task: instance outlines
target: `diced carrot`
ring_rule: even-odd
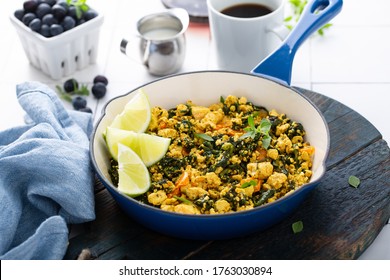
[[[189,183],[189,176],[188,172],[184,171],[177,181],[175,185],[179,187],[186,185],[190,184]]]
[[[185,148],[183,147],[181,151],[182,155],[184,156],[188,156],[190,152]]]
[[[185,186],[189,184],[189,176],[188,172],[184,171],[180,176],[176,183],[174,188],[167,196],[170,198],[176,195],[177,196],[179,196],[181,192],[181,187]]]
[[[179,196],[181,192],[180,188],[176,186],[175,187],[172,191],[173,192],[168,193],[167,196],[168,198],[172,198],[174,196]]]
[[[255,187],[254,185],[254,193],[260,191],[261,187],[263,183],[263,180],[258,180],[257,184],[256,185]]]
[[[214,129],[218,130],[224,128],[230,128],[232,125],[232,121],[229,119],[230,118],[225,116],[220,122],[216,124],[216,128]]]
[[[165,122],[160,122],[159,125],[159,129],[163,129],[167,127],[167,123]]]
[[[263,148],[261,148],[260,146],[255,150],[259,153],[256,159],[256,160],[260,162],[265,160],[267,156],[267,150]]]
[[[233,136],[241,132],[234,130],[230,128],[227,128],[226,134],[230,136]]]

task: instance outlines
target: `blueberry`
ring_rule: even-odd
[[[58,4],[55,4],[52,8],[52,13],[54,16],[58,21],[62,21],[62,20],[65,16],[67,12],[67,10],[62,6]]]
[[[32,20],[29,25],[30,29],[36,32],[39,32],[41,29],[42,24],[40,19],[38,18],[36,18]]]
[[[45,3],[40,3],[42,4],[39,4],[35,12],[37,17],[41,19],[46,15],[50,13],[51,13],[51,6],[49,4]]]
[[[47,25],[50,26],[53,24],[58,24],[58,20],[55,18],[54,18],[53,14],[49,14],[45,15],[42,19],[42,23]]]
[[[82,108],[77,111],[81,111],[80,112],[92,113],[92,109],[88,107],[84,107],[86,108]]]
[[[57,4],[65,8],[65,10],[69,10],[67,9],[71,7],[72,6],[69,6],[65,0],[63,1],[59,1]]]
[[[86,22],[86,20],[82,18],[77,20],[77,25],[80,25]]]
[[[87,21],[92,19],[98,16],[98,13],[95,11],[91,9],[90,9],[84,13],[84,19]]]
[[[106,85],[107,87],[108,83],[108,79],[104,76],[102,75],[98,75],[94,78],[93,83],[97,83],[100,82]]]
[[[43,2],[44,2],[50,5],[50,6],[54,6],[57,2],[57,0],[43,0]]]
[[[68,10],[67,15],[73,17],[75,19],[77,19],[76,7],[74,6],[69,6]]]
[[[50,32],[51,36],[56,36],[62,33],[63,33],[64,30],[62,26],[58,24],[54,24],[50,26]]]
[[[47,24],[42,24],[40,32],[41,36],[42,34],[43,36],[48,38],[51,37],[50,28]]]
[[[80,96],[76,96],[72,98],[72,103],[73,107],[75,110],[79,110],[86,107],[87,103],[86,99]]]
[[[74,92],[76,90],[78,90],[79,86],[78,81],[73,78],[71,79],[69,79],[65,81],[63,87],[66,93],[67,91],[67,93]]]
[[[65,31],[69,30],[75,27],[76,23],[76,21],[70,16],[65,16],[65,17],[61,24],[63,26],[64,30]]]
[[[14,12],[14,16],[18,19],[22,21],[23,16],[25,15],[25,11],[23,9],[19,9]]]
[[[38,6],[38,1],[36,0],[28,0],[30,1],[25,1],[23,4],[23,6],[24,10],[28,13],[32,12],[36,12],[35,11]]]
[[[24,15],[22,19],[23,23],[27,26],[29,26],[30,22],[37,17],[35,15],[34,13],[28,13]]]
[[[104,83],[98,82],[93,85],[91,90],[93,95],[98,99],[99,99],[105,96],[106,92],[106,85]]]

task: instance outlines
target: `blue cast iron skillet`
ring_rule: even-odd
[[[298,24],[286,39],[282,46],[253,69],[251,73],[244,73],[221,71],[202,71],[169,76],[152,82],[135,89],[127,94],[113,99],[108,102],[95,128],[91,139],[90,150],[92,162],[96,172],[101,181],[125,213],[138,222],[151,229],[164,234],[182,238],[204,240],[227,239],[246,235],[263,230],[277,223],[281,222],[296,209],[306,197],[318,184],[326,169],[325,164],[329,148],[329,131],[325,120],[317,108],[305,97],[290,87],[292,62],[297,49],[305,39],[339,13],[342,7],[342,0],[315,0],[308,3]],[[310,182],[292,193],[268,204],[244,211],[224,214],[202,215],[191,215],[169,212],[144,204],[119,192],[112,183],[108,171],[110,165],[109,156],[102,134],[116,115],[120,113],[136,91],[141,87],[145,90],[149,97],[152,106],[160,106],[164,108],[171,108],[190,99],[196,104],[207,106],[218,101],[221,95],[233,94],[239,96],[244,96],[255,104],[284,113],[292,119],[302,123],[307,133],[306,138],[316,150],[313,162],[313,175]]]

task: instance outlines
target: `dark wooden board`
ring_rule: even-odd
[[[329,126],[331,141],[330,153],[327,162],[327,172],[316,189],[311,193],[298,210],[285,220],[269,229],[246,237],[222,241],[198,241],[179,239],[163,235],[150,230],[137,223],[123,213],[102,185],[97,181],[96,188],[96,220],[78,227],[79,233],[71,238],[65,259],[77,259],[82,251],[86,249],[88,258],[97,259],[356,259],[371,244],[390,217],[390,149],[374,126],[356,112],[336,101],[317,93],[302,89],[297,89],[309,98],[322,112]],[[295,235],[291,229],[291,224],[300,219],[304,224],[304,231]],[[361,184],[357,189],[348,185],[348,178],[351,174],[361,178]]]

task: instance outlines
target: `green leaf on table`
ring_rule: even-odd
[[[358,177],[351,175],[348,180],[349,185],[355,188],[357,188],[360,184],[360,179]]]
[[[295,234],[301,232],[303,229],[303,222],[301,221],[296,221],[298,222],[294,222],[292,225],[292,229]]]

